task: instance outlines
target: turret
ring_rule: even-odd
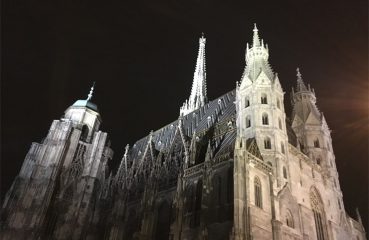
[[[264,45],[263,40],[260,41],[257,27],[255,25],[253,31],[253,42],[251,48],[247,47],[246,52],[246,64],[240,85],[237,89],[237,96],[238,112],[237,116],[238,122],[238,135],[246,140],[252,138],[256,138],[260,150],[264,158],[269,158],[273,164],[275,156],[271,157],[271,153],[277,152],[282,158],[285,153],[288,142],[285,125],[285,115],[283,103],[284,94],[279,81],[278,75],[272,71],[268,61],[269,55],[268,50]]]
[[[297,81],[295,89],[292,89],[291,99],[293,107],[291,121],[292,119],[292,127],[295,132],[299,142],[300,148],[304,153],[315,159],[319,162],[322,160],[320,155],[322,149],[326,150],[331,149],[331,142],[330,131],[323,115],[318,109],[316,105],[316,96],[314,91],[308,84],[307,88],[302,78],[302,75],[298,67],[297,69]]]
[[[95,84],[93,84],[87,98],[84,100],[78,100],[71,106],[66,110],[64,115],[64,119],[69,119],[75,124],[81,124],[84,126],[83,133],[87,142],[89,142],[92,138],[93,133],[98,131],[101,123],[101,118],[96,104],[91,101],[93,94]]]
[[[191,94],[188,100],[187,99],[180,109],[180,115],[185,115],[203,106],[207,103],[206,80],[206,74],[205,53],[205,49],[206,39],[203,34],[199,41],[199,48],[196,66],[194,74],[192,87]]]
[[[236,87],[237,137],[242,144],[243,148],[248,148],[247,143],[256,142],[261,154],[263,160],[273,166],[273,172],[276,173],[279,185],[283,185],[282,178],[283,168],[287,165],[288,143],[285,121],[286,118],[284,108],[284,93],[279,80],[278,74],[273,72],[269,64],[269,54],[263,40],[260,40],[258,30],[255,24],[253,32],[253,42],[251,47],[247,44],[245,61],[246,61],[245,69],[241,79],[241,83]]]
[[[335,157],[332,146],[332,141],[329,127],[322,112],[320,112],[316,104],[317,100],[314,89],[304,83],[300,69],[297,67],[297,80],[295,89],[292,89],[291,100],[293,109],[291,118],[292,122],[292,127],[297,137],[300,149],[304,153],[311,159],[317,167],[323,170],[323,174],[325,183],[329,183],[332,188],[332,190],[336,192],[338,209],[343,209],[342,198],[342,193],[340,189],[338,178],[338,173],[335,164]]]

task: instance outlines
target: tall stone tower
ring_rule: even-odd
[[[326,190],[332,198],[331,201],[338,211],[334,213],[335,217],[338,222],[341,215],[345,212],[342,197],[343,197],[338,178],[338,174],[335,162],[335,157],[332,146],[332,140],[329,128],[322,112],[320,112],[316,104],[317,101],[314,89],[304,83],[299,68],[297,68],[297,83],[295,89],[292,89],[291,98],[293,109],[291,120],[292,120],[292,127],[297,137],[300,149],[304,153],[311,159],[316,167],[322,174],[323,183],[327,186]]]
[[[33,143],[26,157],[20,172],[7,195],[4,202],[2,214],[6,215],[1,237],[3,239],[79,239],[88,234],[86,230],[92,222],[91,220],[98,197],[102,194],[107,181],[106,172],[108,160],[112,158],[113,153],[109,146],[109,142],[106,133],[99,131],[101,120],[97,107],[91,100],[93,91],[93,86],[87,99],[77,101],[65,111],[65,115],[59,120],[54,120],[45,139],[40,143]]]
[[[264,161],[275,167],[274,171],[278,177],[278,185],[282,185],[280,175],[282,175],[283,167],[279,167],[286,165],[288,140],[285,122],[286,117],[284,107],[284,93],[277,74],[273,72],[268,60],[269,56],[269,52],[268,45],[265,45],[263,41],[259,39],[258,29],[255,24],[253,32],[253,42],[251,48],[247,43],[246,56],[246,66],[240,84],[237,88],[236,93],[238,136],[242,142],[246,143],[247,139],[255,139],[256,143]]]

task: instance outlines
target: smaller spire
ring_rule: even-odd
[[[90,101],[93,95],[95,85],[95,81],[94,81],[89,93],[87,99],[85,100]]]
[[[302,74],[300,72],[299,66],[296,70],[297,71],[297,75],[296,75],[298,79],[302,80]]]
[[[358,222],[362,225],[362,219],[358,208],[356,206],[355,210],[357,217]]]
[[[253,33],[254,31],[253,36],[253,46],[251,47],[259,47],[260,45],[260,41],[258,33],[258,29],[257,28],[256,23],[254,23],[254,26]]]
[[[296,90],[297,92],[302,91],[307,91],[308,89],[307,90],[306,86],[303,81],[302,76],[302,75],[299,68],[296,69],[297,75],[296,73],[297,79],[297,86]]]
[[[125,170],[126,175],[128,171],[128,167],[127,158],[129,148],[129,144],[127,144],[125,148],[124,158]]]

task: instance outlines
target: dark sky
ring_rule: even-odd
[[[346,1],[271,1],[251,1],[240,4],[235,1],[203,0],[134,1],[128,4],[123,1],[46,1],[34,1],[4,0],[2,10],[1,120],[1,192],[2,198],[19,170],[32,141],[40,142],[45,137],[52,120],[60,118],[66,108],[80,98],[85,99],[92,82],[96,80],[96,90],[93,100],[99,107],[103,120],[102,129],[110,134],[115,155],[113,165],[119,163],[125,145],[176,119],[183,101],[189,96],[197,52],[199,36],[204,32],[207,39],[206,49],[208,96],[212,99],[234,88],[243,71],[246,42],[251,42],[253,23],[257,23],[261,37],[269,44],[271,66],[278,73],[285,92],[285,105],[290,109],[290,90],[295,81],[296,67],[300,67],[304,78],[316,91],[319,109],[324,113],[332,132],[333,143],[346,209],[353,217],[355,207],[359,207],[366,226],[368,221],[368,89],[368,0]]]

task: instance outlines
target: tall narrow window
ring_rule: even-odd
[[[264,148],[267,149],[271,149],[271,139],[268,137],[267,136],[264,140]]]
[[[248,97],[246,97],[245,100],[245,108],[246,108],[250,106],[250,102]]]
[[[268,114],[267,113],[263,113],[262,118],[262,124],[264,125],[268,125],[269,123],[268,118]]]
[[[319,156],[317,159],[316,157],[316,163],[319,165],[321,165],[321,160]]]
[[[281,100],[277,99],[277,108],[280,109],[280,101]]]
[[[287,178],[287,172],[286,167],[283,167],[283,176],[286,180]]]
[[[194,220],[195,226],[199,226],[200,222],[201,213],[202,199],[202,191],[203,185],[202,180],[199,180],[196,187],[196,192],[195,209],[195,218]]]
[[[318,139],[317,139],[315,140],[314,141],[314,147],[316,148],[320,148],[320,144]]]
[[[221,197],[222,195],[221,188],[222,190],[221,185],[222,187],[221,181],[221,177],[219,176],[215,176],[213,182],[214,198],[215,196],[214,200],[216,200],[214,204],[218,206],[221,205]]]
[[[251,120],[250,116],[247,116],[246,119],[246,128],[252,127],[251,126]]]
[[[254,180],[254,185],[255,201],[255,205],[260,208],[262,208],[262,187],[260,179],[257,177],[255,177]]]
[[[278,120],[279,129],[283,130],[282,129],[282,122],[280,118]]]
[[[322,201],[320,195],[317,190],[314,187],[311,191],[310,195],[311,205],[313,213],[315,225],[315,228],[317,236],[317,240],[324,240],[328,239],[327,234],[325,217],[324,212],[323,202]]]
[[[230,203],[233,201],[234,194],[233,193],[233,187],[234,183],[233,178],[233,168],[234,167],[228,169],[227,185],[228,183],[227,190],[227,202]]]
[[[285,153],[285,148],[283,142],[281,142],[281,151],[284,155]]]
[[[267,95],[266,94],[262,94],[261,97],[261,103],[263,104],[267,104],[268,103],[267,99]]]
[[[291,228],[294,228],[294,222],[293,217],[290,211],[288,209],[286,212],[286,218],[285,216],[286,220],[286,225]]]

